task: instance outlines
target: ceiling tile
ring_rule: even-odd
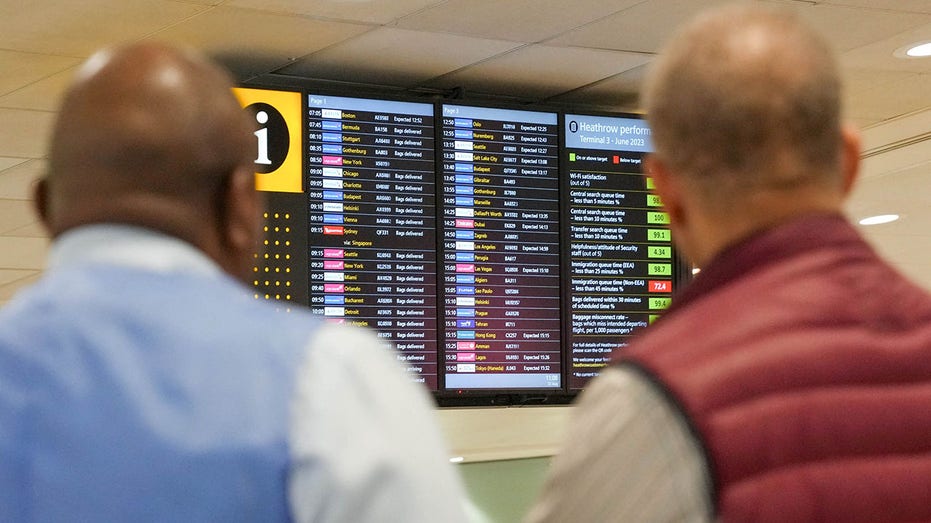
[[[24,226],[10,230],[7,234],[11,236],[33,238],[49,238],[49,233],[38,219],[34,222]]]
[[[931,139],[910,144],[894,143],[889,147],[870,150],[863,148],[869,155],[862,158],[859,177],[861,181],[877,177],[884,177],[892,175],[931,163]],[[897,120],[891,120],[864,130],[861,134],[864,144],[869,142],[875,131],[880,130]],[[895,185],[899,183],[897,177],[887,179],[888,183]],[[925,167],[925,173],[931,173],[931,167]],[[926,174],[925,180],[931,179],[931,174]],[[874,196],[874,200],[882,192],[878,191]]]
[[[874,109],[869,106],[871,98],[876,96],[878,91],[886,88],[908,77],[912,73],[891,71],[877,71],[873,70],[847,67],[842,69],[843,95],[843,101],[845,116],[848,120],[869,120],[882,119],[887,116],[881,114],[877,115]]]
[[[70,0],[45,0],[37,2],[29,2],[26,9],[23,2],[0,2],[0,48],[15,50],[83,57],[88,56],[98,48],[122,41],[139,39],[152,32],[182,21],[208,7],[199,5],[161,0],[84,0],[77,2]]]
[[[564,0],[511,0],[504,2],[497,0],[450,0],[439,5],[405,17],[398,21],[398,27],[416,30],[453,33],[480,37],[523,42],[537,42],[607,16],[641,2],[643,0],[578,0],[568,3]]]
[[[915,247],[914,243],[923,239],[931,239],[928,235],[914,234],[898,234],[882,227],[892,224],[884,224],[866,227],[860,225],[860,230],[866,239],[877,248],[884,257],[896,264],[916,261],[915,255],[925,249]]]
[[[931,108],[896,119],[883,125],[871,129],[864,133],[863,140],[864,150],[874,153],[888,149],[890,145],[911,142],[916,137],[927,137],[928,131],[931,127]],[[892,163],[896,166],[887,170],[892,171],[898,171],[916,164],[915,158],[918,157],[922,161],[931,161],[931,141],[925,140],[903,148],[898,148],[883,155],[876,155],[867,159],[882,158],[886,164]],[[885,161],[887,156],[893,153],[898,154],[902,152],[907,153],[907,161],[903,162],[898,161],[892,162]]]
[[[78,67],[72,67],[26,86],[4,96],[0,96],[0,107],[38,110],[45,111],[57,111],[60,105],[62,97],[73,79],[74,72]]]
[[[427,79],[441,75],[514,48],[518,45],[512,42],[474,38],[456,35],[424,32],[384,27],[372,31],[314,54],[280,71],[282,73],[306,77],[374,84],[410,86]]]
[[[848,122],[858,129],[863,130],[875,125],[882,123],[885,120],[878,118],[871,118],[851,117],[847,117],[846,120]]]
[[[226,55],[224,63],[240,74],[249,73],[255,74],[278,68],[298,58],[369,30],[366,25],[316,20],[299,16],[270,13],[251,9],[221,6],[153,34],[151,38],[194,47],[210,53]],[[242,60],[237,67],[236,56]]]
[[[656,52],[678,26],[699,12],[711,6],[729,2],[725,0],[711,0],[700,2],[692,0],[650,0],[556,38],[549,43],[635,51]],[[792,8],[827,37],[837,49],[847,50],[881,40],[928,23],[927,16],[900,12],[798,2],[764,2]]]
[[[0,236],[0,269],[25,269],[42,270],[45,266],[49,243],[48,239],[4,236]]]
[[[463,69],[438,79],[430,81],[426,85],[444,87],[463,87],[466,92],[473,91],[497,94],[520,93],[524,97],[543,98],[585,85],[644,64],[651,58],[647,55],[612,51],[538,45],[531,45]]]
[[[26,159],[20,158],[0,157],[0,177],[2,177],[4,171],[27,161]]]
[[[0,50],[0,71],[4,71],[0,78],[0,97],[11,92],[29,85],[35,82],[59,72],[78,63],[80,59],[69,57],[42,54]],[[0,104],[2,104],[2,98],[0,98]]]
[[[845,67],[841,72],[844,91],[849,94],[857,94],[871,91],[876,89],[885,87],[910,76],[913,73],[896,71],[878,71],[870,69],[864,69],[852,67]]]
[[[931,142],[926,142],[923,158],[921,155],[922,151],[916,148],[913,156],[915,163],[911,166],[896,172],[886,173],[859,180],[851,200],[851,207],[861,211],[876,214],[884,213],[911,214],[911,219],[931,223],[931,192],[928,188],[931,177]],[[882,230],[895,230],[905,224],[905,219],[883,227]]]
[[[842,52],[888,39],[898,34],[908,32],[931,22],[931,16],[911,13],[820,4],[815,5],[805,4],[796,4],[795,11],[818,31],[827,38],[834,48]]]
[[[900,214],[900,220],[891,223],[860,228],[861,232],[880,253],[907,275],[927,288],[931,289],[931,256],[927,250],[931,242],[931,234],[925,225],[931,222],[931,192],[927,189],[931,178],[931,141],[910,147],[915,164],[908,168],[867,178],[861,178],[847,204],[847,214],[854,220],[880,214]]]
[[[624,111],[633,111],[639,108],[639,90],[650,64],[645,64],[597,82],[552,98],[548,101],[591,105],[601,107],[607,110]]]
[[[931,3],[927,0],[826,0],[822,3],[842,6],[859,7],[905,12],[922,13],[931,14]]]
[[[0,304],[8,303],[18,292],[30,286],[36,282],[41,278],[41,272],[37,270],[32,270],[30,275],[24,277],[9,283],[0,286]]]
[[[844,66],[854,68],[887,71],[897,71],[919,73],[931,72],[931,57],[917,58],[898,58],[894,53],[904,46],[918,42],[931,40],[931,23],[925,24],[884,39],[880,39],[842,54],[841,59]]]
[[[931,260],[927,255],[925,246],[931,241],[931,236],[923,234],[893,234],[882,229],[883,225],[860,228],[865,239],[875,248],[877,252],[893,266],[918,285],[931,290]]]
[[[574,30],[546,42],[549,45],[563,45],[655,53],[679,25],[710,6],[727,3],[729,0],[709,0],[698,2],[691,0],[647,0],[630,8]]]
[[[0,269],[0,286],[6,285],[17,281],[27,277],[35,275],[39,271],[32,270],[10,269]]]
[[[884,120],[915,112],[928,107],[931,90],[931,74],[910,74],[885,85],[860,93],[853,93],[848,100],[849,105],[856,108],[853,116],[864,118],[880,118]],[[888,92],[895,92],[895,96],[888,96]]]
[[[24,200],[0,199],[0,234],[8,234],[11,230],[19,228],[36,222],[37,218],[30,201]]]
[[[0,198],[8,199],[31,200],[34,182],[46,168],[46,162],[43,160],[27,160],[0,172]]]
[[[0,156],[8,156],[30,158],[39,158],[45,156],[47,143],[55,115],[50,112],[0,108]]]
[[[364,0],[229,0],[228,5],[248,7],[270,11],[293,13],[310,16],[379,24],[387,24],[403,16],[442,2],[441,0],[394,0],[388,1]]]

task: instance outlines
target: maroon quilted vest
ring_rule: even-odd
[[[614,354],[618,363],[637,367],[662,387],[686,416],[705,451],[712,481],[716,517],[725,522],[931,522],[931,297],[884,264],[841,216],[812,216],[769,230],[726,250],[675,299],[673,307],[636,342]]]

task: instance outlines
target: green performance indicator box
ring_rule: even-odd
[[[664,258],[668,259],[672,257],[672,248],[669,246],[652,246],[648,248],[648,258]]]
[[[672,265],[667,263],[648,263],[648,275],[653,276],[672,276]]]
[[[648,194],[646,199],[646,203],[648,207],[662,207],[662,202],[659,196],[654,194]]]
[[[660,241],[667,242],[671,241],[671,231],[667,229],[647,229],[647,237],[649,241]]]
[[[647,214],[647,223],[651,225],[669,225],[669,216],[667,213],[659,211],[648,211]]]
[[[649,297],[649,310],[662,310],[666,309],[670,306],[671,302],[671,297]]]

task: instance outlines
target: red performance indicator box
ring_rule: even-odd
[[[648,280],[648,291],[652,293],[671,293],[673,288],[671,281],[661,280]]]

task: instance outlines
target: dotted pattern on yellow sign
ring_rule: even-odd
[[[292,302],[292,280],[290,264],[291,257],[289,253],[293,236],[292,231],[293,223],[292,216],[287,213],[265,212],[264,217],[264,240],[258,252],[254,254],[253,276],[254,298],[260,300],[272,300],[288,304]],[[288,306],[284,309],[289,313],[292,307]]]

